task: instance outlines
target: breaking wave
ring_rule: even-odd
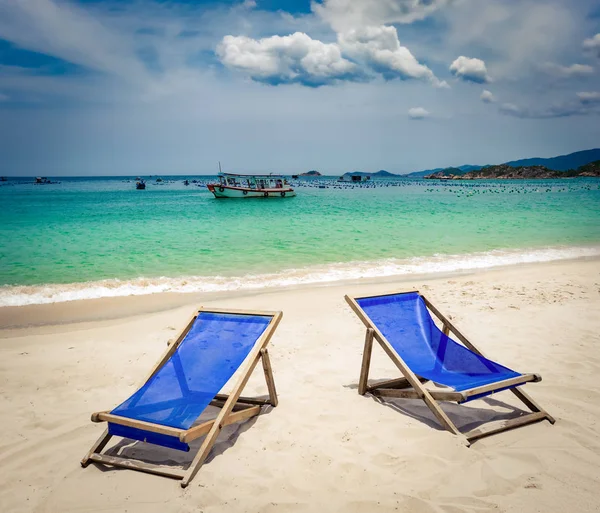
[[[500,266],[600,256],[600,246],[581,247],[559,247],[525,250],[499,250],[459,255],[438,255],[405,259],[388,259],[372,261],[360,261],[305,267],[268,274],[250,274],[242,276],[198,276],[145,278],[141,277],[128,280],[112,279],[90,282],[67,284],[52,284],[29,286],[0,286],[0,306],[16,306],[53,303],[96,298],[152,294],[164,292],[189,293],[198,292],[219,292],[251,290],[312,284],[319,284],[351,280],[426,274],[434,274],[483,269]]]

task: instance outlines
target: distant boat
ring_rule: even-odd
[[[218,198],[278,198],[293,197],[297,194],[289,185],[283,176],[275,175],[246,175],[227,173],[220,173],[218,183],[207,184],[207,188]]]
[[[183,183],[185,186],[189,186],[189,179],[188,181],[187,179],[183,181]]]
[[[61,182],[54,182],[49,179],[45,177],[36,177],[35,180],[34,184],[57,184]]]
[[[136,189],[141,190],[145,190],[146,186],[145,180],[141,179],[140,180],[136,182]]]
[[[371,177],[367,175],[363,175],[348,173],[346,173],[337,180],[339,182],[347,182],[358,183],[368,181],[372,180],[371,179]]]
[[[1,178],[0,176],[0,181],[4,182],[8,181],[7,178],[7,177],[2,176]]]

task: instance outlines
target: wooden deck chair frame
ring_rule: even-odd
[[[428,389],[423,385],[429,380],[416,376],[385,337],[372,322],[356,301],[365,297],[351,297],[346,294],[345,299],[367,328],[358,389],[358,394],[363,395],[368,392],[377,397],[384,397],[414,399],[422,399],[443,427],[452,433],[464,437],[468,446],[475,440],[494,434],[544,420],[554,424],[555,419],[549,414],[525,392],[515,387],[530,382],[542,381],[538,374],[528,374],[460,392]],[[439,402],[444,401],[462,403],[475,396],[508,388],[514,394],[529,408],[532,412],[513,419],[491,422],[486,425],[464,433],[459,430],[442,409]],[[368,385],[368,377],[373,343],[373,339],[377,340],[383,349],[403,375],[403,377]],[[452,332],[463,345],[478,355],[484,356],[482,352],[478,349],[424,296],[417,291],[408,291],[374,296],[378,297],[416,292],[424,301],[427,307],[443,324],[443,333],[447,335]]]
[[[111,414],[107,411],[93,413],[90,419],[94,422],[109,422],[153,432],[176,437],[184,444],[206,435],[200,449],[187,469],[161,466],[137,460],[100,454],[112,436],[106,429],[80,463],[84,468],[91,462],[141,471],[181,480],[181,485],[184,489],[193,478],[206,460],[223,427],[235,423],[244,421],[259,414],[263,405],[277,406],[278,400],[267,346],[282,317],[282,312],[206,308],[200,307],[192,317],[177,339],[172,342],[146,378],[140,388],[168,361],[192,327],[198,315],[203,312],[229,314],[272,316],[271,321],[246,358],[246,364],[230,394],[217,394],[209,405],[221,407],[218,417],[185,430],[127,418]],[[240,396],[259,360],[261,360],[269,394],[269,399],[246,397]]]

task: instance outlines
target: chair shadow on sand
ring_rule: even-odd
[[[129,458],[156,465],[181,467],[188,468],[203,442],[203,437],[190,443],[190,451],[185,452],[135,440],[123,439],[105,451],[107,455]],[[205,463],[209,463],[216,457],[221,455],[234,445],[240,435],[252,427],[256,422],[259,416],[267,415],[274,409],[270,404],[262,407],[261,414],[240,423],[228,425],[223,428]],[[215,418],[220,408],[210,405],[197,420],[194,426]],[[102,472],[128,470],[121,467],[116,467],[97,463],[97,466]],[[267,399],[269,396],[264,396],[257,399]]]
[[[479,400],[491,407],[507,409],[510,411],[503,412],[486,408],[479,408],[472,405],[457,404],[449,402],[443,402],[444,410],[461,430],[472,430],[493,421],[512,420],[528,413],[528,411],[489,396]],[[367,393],[372,400],[408,417],[415,419],[439,431],[445,431],[444,427],[439,423],[431,411],[421,399],[404,399],[380,397]],[[354,390],[359,388],[358,383],[351,383],[343,387]],[[387,381],[387,379],[377,379],[368,384],[372,385]]]

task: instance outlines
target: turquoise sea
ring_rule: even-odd
[[[298,197],[282,199],[215,200],[205,187],[182,185],[185,178],[206,182],[208,177],[166,177],[161,186],[149,177],[147,190],[136,191],[134,178],[54,178],[61,183],[34,186],[33,179],[14,179],[0,183],[0,306],[61,301],[83,298],[171,291],[216,291],[418,273],[439,272],[600,254],[600,180],[591,178],[539,181],[482,181],[441,183],[419,179],[374,180],[370,187],[339,188],[333,177],[294,182]]]

